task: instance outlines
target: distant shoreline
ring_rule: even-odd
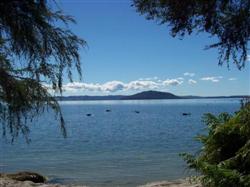
[[[58,96],[55,98],[59,101],[91,101],[110,100],[154,100],[173,99],[219,99],[234,98],[239,99],[246,98],[250,98],[250,95],[242,95],[222,96],[191,96],[193,95],[185,96],[178,96],[168,92],[150,91],[144,91],[146,92],[141,92],[136,94],[130,95],[116,95],[96,96],[90,96],[86,95],[82,96]]]

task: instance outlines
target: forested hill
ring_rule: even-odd
[[[121,99],[128,100],[133,100],[154,99],[178,99],[182,98],[171,93],[166,92],[152,91],[144,91],[146,92],[141,92],[133,95],[127,96],[125,96]]]

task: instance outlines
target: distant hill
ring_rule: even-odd
[[[166,92],[152,91],[143,91],[145,92],[141,92],[133,95],[123,97],[122,99],[129,100],[135,100],[152,99],[180,99],[182,98],[171,93]]]
[[[83,100],[121,100],[124,96],[119,95],[115,95],[99,96],[90,96],[84,95],[86,96],[60,96],[56,98],[59,100],[68,101]]]
[[[154,91],[145,91],[132,95],[117,95],[97,96],[86,96],[88,95],[82,96],[61,96],[57,97],[57,100],[66,101],[86,100],[139,100],[158,99],[198,99],[217,98],[237,98],[250,97],[250,96],[241,95],[233,96],[214,96],[210,97],[192,96],[178,96],[171,93],[166,92]]]

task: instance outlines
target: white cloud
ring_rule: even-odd
[[[196,80],[190,79],[188,81],[189,84],[196,84],[198,82]]]
[[[138,79],[140,80],[131,81],[127,83],[120,81],[110,81],[102,84],[96,83],[88,83],[76,82],[68,83],[63,85],[63,90],[71,92],[82,91],[104,92],[108,92],[127,91],[133,91],[138,90],[136,91],[143,90],[160,89],[165,88],[169,86],[175,86],[179,85],[183,83],[183,79],[179,77],[180,78],[173,79],[159,80],[161,79],[149,80],[144,80]],[[51,89],[51,85],[44,85],[46,88]]]
[[[178,77],[177,79],[182,81],[183,80],[185,79],[182,77]]]
[[[186,72],[182,75],[191,77],[195,76],[195,73]]]
[[[108,82],[102,85],[101,88],[102,91],[111,92],[119,91],[124,89],[126,85],[122,82],[120,81],[111,81],[109,82]]]
[[[87,91],[96,91],[113,92],[123,90],[125,88],[125,84],[123,82],[119,81],[111,81],[103,84],[93,83],[86,83],[76,82],[68,83],[64,85],[63,86],[63,90],[66,91],[84,90]]]
[[[154,82],[155,81],[144,80],[142,81],[138,80],[136,81],[132,81],[126,84],[125,89],[128,90],[137,90],[150,89],[154,89],[158,88],[158,83]]]
[[[179,85],[183,83],[183,81],[179,79],[168,79],[162,82],[163,84],[163,85],[167,86],[171,85],[174,86]]]
[[[238,78],[233,77],[232,77],[227,80],[232,81],[238,80],[236,79]]]
[[[81,90],[96,91],[102,91],[102,86],[99,84],[87,83],[75,82],[71,82],[73,83],[68,83],[63,85],[63,90],[66,91],[72,91]]]
[[[218,82],[220,81],[220,79],[224,78],[221,76],[212,76],[210,77],[204,77],[200,79],[204,81]]]
[[[250,63],[250,55],[247,55],[247,61],[249,61]]]
[[[102,92],[106,93],[119,92],[135,91],[154,90],[165,90],[171,87],[178,86],[184,84],[188,84],[193,85],[198,83],[198,81],[191,78],[187,79],[187,81],[182,77],[164,79],[160,79],[157,77],[152,77],[150,78],[143,78],[136,80],[128,82],[126,82],[115,80],[102,83],[89,83],[77,82],[67,83],[63,85],[62,90],[68,92],[72,92],[76,93],[80,91],[81,92],[85,91],[90,92]],[[203,77],[199,79],[205,81],[210,81],[215,83],[220,81],[223,77],[221,76],[206,76],[208,77]],[[52,86],[48,84],[44,84],[44,88],[45,87],[51,91],[52,91]],[[194,76],[194,74],[186,72],[186,76]],[[236,78],[232,77],[230,77],[232,78],[227,79],[231,81],[236,80]]]
[[[144,78],[137,79],[140,81],[142,81],[146,80],[147,81],[156,80],[160,79],[156,76],[152,77]]]

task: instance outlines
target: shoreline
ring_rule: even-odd
[[[46,177],[40,175],[40,174],[28,172],[21,172],[13,174],[8,174],[0,173],[0,186],[3,187],[90,187],[92,186],[80,185],[70,185],[58,184],[46,183]],[[145,184],[137,186],[138,187],[202,187],[200,184],[193,182],[191,184],[190,179],[186,178],[188,179],[181,179],[173,181],[162,181],[152,182]],[[40,180],[40,177],[45,180],[41,182],[42,181],[37,180],[38,177]]]

